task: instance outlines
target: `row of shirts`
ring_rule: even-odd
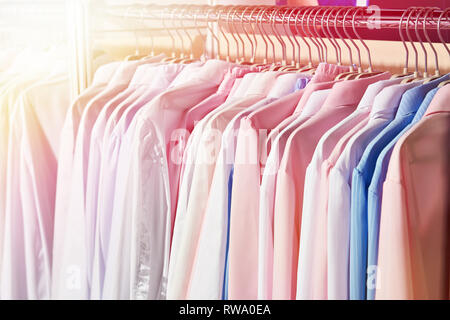
[[[449,79],[449,74],[431,81],[408,82],[385,73],[363,79],[335,82],[335,75],[345,70],[322,64],[305,87],[297,85],[294,91],[274,100],[263,98],[247,107],[243,101],[228,105],[200,122],[189,139],[184,155],[185,165],[182,171],[169,267],[167,297],[173,299],[374,299],[448,299],[447,275],[449,270],[446,264],[448,239],[446,190],[448,182],[448,145],[445,141],[449,128],[444,119],[449,115],[446,101],[450,93],[449,87],[437,87]],[[441,135],[437,140],[424,130],[422,139],[433,145],[432,150],[423,150],[435,175],[426,180],[440,184],[439,196],[432,196],[429,204],[411,211],[411,200],[414,204],[425,202],[432,189],[424,188],[420,180],[397,182],[398,192],[383,196],[383,183],[389,184],[388,170],[394,147],[412,131],[417,130],[428,117],[435,114],[439,119]],[[423,231],[422,222],[404,223],[391,230],[389,219],[393,214],[406,219],[409,215],[432,216],[436,220]],[[396,234],[400,231],[417,236],[417,241],[410,244]],[[421,165],[411,165],[409,159],[403,159],[402,166],[422,173]],[[413,258],[404,255],[411,250],[418,251]],[[270,83],[272,89],[284,75],[276,75],[275,84]],[[404,192],[412,193],[407,200],[399,195]],[[391,210],[403,202],[401,210]],[[396,237],[396,247],[388,245]],[[432,234],[434,243],[426,242]]]
[[[53,222],[57,167],[57,156],[59,148],[59,136],[70,101],[70,82],[66,71],[67,67],[64,48],[53,48],[47,51],[40,51],[35,49],[3,50],[0,54],[0,272],[0,299],[15,298],[37,299],[49,296],[49,288],[51,284],[51,271],[53,232]]]
[[[405,84],[386,73],[355,80],[335,81],[338,74],[348,71],[348,67],[320,64],[313,75],[275,71],[260,72],[261,68],[213,60],[183,64],[165,63],[160,55],[141,60],[110,63],[98,68],[91,86],[71,104],[58,128],[59,151],[54,153],[57,166],[45,165],[45,139],[35,138],[34,142],[14,143],[9,152],[8,170],[14,170],[7,188],[10,195],[19,198],[21,216],[30,220],[15,219],[14,225],[6,219],[4,240],[17,228],[25,230],[23,241],[4,242],[1,262],[0,297],[6,299],[328,299],[403,298],[443,298],[446,256],[445,201],[446,139],[449,87],[437,88],[448,76],[427,83],[415,82]],[[412,145],[418,166],[411,166],[410,155],[396,156],[395,150],[410,152],[404,145]],[[382,193],[391,176],[401,172],[391,194]],[[14,158],[39,169],[40,175],[35,175],[25,166],[14,167]],[[49,91],[57,89],[48,84],[40,93],[53,105]],[[21,117],[14,119],[28,134],[34,132]],[[415,129],[422,142],[404,140]],[[433,118],[434,135],[421,124]],[[369,283],[374,265],[376,273],[376,291]],[[57,121],[51,111],[38,122]],[[424,183],[440,184],[438,192]],[[26,158],[30,150],[35,150],[34,157]]]

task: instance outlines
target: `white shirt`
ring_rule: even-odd
[[[65,114],[69,104],[69,82],[67,76],[59,74],[37,82],[22,93],[15,104],[14,112],[11,117],[11,133],[9,139],[8,156],[7,194],[3,259],[1,274],[1,299],[49,299],[51,287],[51,273],[53,230],[53,221],[57,168],[57,151],[59,143],[59,135]]]
[[[139,67],[136,73],[141,72],[142,76],[137,75],[138,79],[133,78],[131,85],[135,85],[137,88],[133,94],[138,98],[134,103],[124,103],[117,107],[108,121],[102,143],[101,162],[99,175],[98,204],[95,227],[96,227],[95,235],[93,276],[91,292],[91,299],[102,299],[102,294],[105,270],[108,257],[109,242],[111,233],[112,216],[116,182],[116,175],[118,168],[118,161],[122,140],[124,138],[130,123],[137,112],[156,96],[168,88],[171,83],[176,76],[182,69],[185,65],[170,64],[172,65],[163,64],[161,65],[147,65]]]
[[[331,89],[319,90],[312,93],[300,115],[276,136],[266,161],[261,183],[260,198],[260,204],[258,242],[258,299],[271,299],[273,271],[273,225],[274,213],[275,195],[277,174],[285,143],[290,131],[308,119],[318,111],[326,99]],[[286,137],[283,142],[281,137]]]
[[[105,281],[104,298],[137,299],[164,299],[166,290],[167,272],[170,245],[171,221],[170,174],[167,163],[166,147],[172,131],[179,126],[178,122],[184,111],[195,105],[215,92],[220,82],[230,65],[226,62],[215,60],[209,60],[181,84],[166,91],[153,100],[145,109],[141,109],[136,117],[136,123],[129,155],[131,162],[131,166],[127,168],[119,168],[119,171],[129,170],[128,179],[119,183],[125,185],[126,193],[121,207],[114,207],[114,216],[118,210],[119,215],[128,215],[118,232],[111,231],[120,242],[121,251],[113,248],[113,242],[110,243],[108,266],[112,258],[120,269],[120,277],[115,279],[113,273],[113,283],[108,282],[108,269],[106,270]],[[124,250],[129,258],[123,257]]]
[[[236,151],[237,130],[239,129],[240,119],[254,111],[294,91],[298,78],[305,77],[300,74],[285,74],[278,77],[273,87],[266,98],[242,111],[229,122],[222,136],[222,141],[219,153],[216,162],[207,204],[199,238],[196,254],[187,296],[188,299],[221,299],[224,275],[225,263],[227,229],[228,223],[227,215],[228,207],[228,180],[234,160],[235,151]]]

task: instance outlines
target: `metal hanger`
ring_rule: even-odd
[[[333,7],[327,7],[327,8],[324,13],[323,16],[321,24],[321,29],[322,29],[325,36],[334,48],[336,56],[336,63],[337,65],[341,65],[341,61],[340,48],[330,31],[329,24],[329,20],[334,9]]]
[[[206,41],[204,36],[200,30],[200,29],[197,22],[198,22],[197,12],[198,13],[200,9],[200,8],[197,7],[197,10],[194,10],[193,13],[193,21],[195,30],[197,30],[198,35],[202,41],[202,52],[203,52],[200,58],[199,59],[200,61],[204,61],[206,60],[205,51],[206,53],[205,47],[206,49]]]
[[[323,62],[323,49],[321,45],[318,41],[314,36],[311,31],[310,26],[310,18],[315,9],[315,7],[311,7],[305,12],[305,16],[307,12],[308,14],[306,18],[306,28],[308,31],[308,37],[316,47],[316,48],[318,52],[318,58],[319,62]],[[302,19],[302,28],[304,31],[303,26],[303,16]]]
[[[301,47],[299,41],[298,41],[296,36],[293,32],[291,26],[291,19],[294,14],[295,14],[296,8],[292,8],[292,9],[288,17],[288,24],[287,26],[292,36],[292,38],[296,44],[298,60],[296,60],[295,67],[296,68],[299,70],[300,69],[301,61]]]
[[[446,9],[446,11],[445,9],[439,17],[437,27],[438,35],[441,42],[445,48],[448,54],[450,55],[450,51],[441,33],[441,21],[444,15],[446,15],[446,19],[448,19],[448,13],[450,10],[450,8]],[[450,80],[447,80],[442,82],[438,85],[439,89],[448,84],[450,84]]]
[[[308,54],[309,60],[308,64],[304,66],[299,69],[299,72],[307,72],[311,70],[315,70],[312,60],[312,50],[310,45],[306,40],[303,35],[304,34],[306,35],[303,28],[302,24],[301,23],[303,33],[299,31],[298,27],[299,23],[298,22],[299,16],[302,12],[303,8],[300,8],[297,13],[295,17],[295,27],[296,33],[300,36],[302,40],[306,45],[308,49]],[[302,16],[302,21],[303,19],[304,13]],[[299,55],[300,57],[300,52]]]
[[[293,40],[292,40],[294,37],[290,29],[289,20],[292,14],[293,10],[286,7],[283,7],[284,11],[284,13],[282,16],[282,25],[284,32],[286,35],[287,39],[291,45],[292,49],[291,63],[286,66],[281,69],[285,70],[290,70],[294,68],[296,68],[296,47]],[[286,22],[285,24],[286,16],[288,16],[288,28],[286,28]]]
[[[310,7],[305,7],[305,11],[303,13],[301,17],[300,24],[303,34],[311,41],[316,48],[318,52],[319,58],[319,63],[321,59],[320,54],[320,49],[317,43],[311,36],[308,22],[306,23],[309,32],[306,32],[305,27],[304,19],[312,8]],[[297,22],[298,14],[296,17],[296,27],[297,33],[301,35],[301,37],[306,44],[307,44],[309,52],[309,64],[299,69],[300,74],[301,73],[309,73],[311,74],[315,72],[316,68],[313,63],[312,60],[312,49],[310,45],[298,30],[297,26]]]
[[[403,20],[405,16],[411,9],[412,8],[407,8],[403,13],[400,19],[399,23],[399,27],[398,29],[399,35],[405,50],[405,65],[403,69],[403,73],[401,74],[396,74],[392,75],[391,79],[398,78],[412,75],[414,74],[408,71],[409,65],[409,51],[405,40],[402,32]]]
[[[265,11],[261,8],[259,8],[259,11],[257,15],[256,14],[256,19],[255,24],[258,29],[259,33],[260,34],[265,46],[265,52],[262,64],[258,65],[259,66],[264,66],[268,64],[268,43],[265,37],[264,38],[264,33],[261,27],[260,21],[262,21],[262,16]]]
[[[195,60],[193,52],[194,42],[191,36],[187,30],[182,22],[182,19],[180,19],[184,16],[182,14],[187,11],[187,7],[189,7],[190,6],[186,6],[181,10],[180,15],[180,17],[179,21],[181,29],[183,30],[187,37],[190,43],[189,54],[189,56],[179,62],[179,63],[183,64],[187,64],[197,61]]]
[[[272,70],[275,71],[280,71],[281,68],[286,66],[287,64],[286,44],[279,33],[277,29],[276,23],[276,19],[281,9],[282,8],[278,8],[274,10],[273,9],[272,14],[270,20],[271,21],[270,25],[271,25],[272,32],[275,37],[280,44],[282,48],[282,58],[281,65],[277,65],[273,66]]]
[[[345,28],[345,18],[344,16],[344,32],[351,43],[352,43],[356,50],[358,59],[357,71],[344,77],[344,80],[352,80],[356,78],[359,75],[363,73],[361,55],[361,51],[359,47],[356,43],[351,35],[347,32],[347,28]],[[345,15],[346,16],[356,8],[350,8],[346,13]],[[357,9],[357,7],[354,13],[356,13],[359,9]],[[352,27],[354,27],[353,23],[353,19],[352,22]],[[355,14],[352,16],[354,17]]]
[[[169,32],[170,28],[167,27],[164,15],[166,11],[169,11],[169,8],[167,8],[161,12],[161,24],[163,25],[164,29],[166,29],[168,34],[171,39],[172,45],[172,49],[170,56],[163,59],[162,62],[169,62],[173,61],[177,59],[176,52],[176,43],[175,39],[170,31]]]
[[[252,30],[253,40],[254,38],[254,44],[251,61],[255,64],[258,46],[258,41],[256,35],[255,25],[257,24],[257,20],[256,19],[254,24],[253,21],[253,16],[256,10],[258,10],[258,8],[256,7],[250,12],[249,24]]]
[[[243,58],[240,63],[242,65],[253,65],[254,63],[254,46],[253,42],[246,29],[244,24],[245,14],[250,8],[251,7],[243,6],[243,10],[240,17],[240,26],[242,29],[246,38],[247,38],[250,43],[251,49],[251,55],[248,61],[245,61],[246,57],[245,55],[245,51],[243,51]],[[245,44],[242,46],[245,47]]]
[[[439,68],[439,64],[438,57],[435,47],[433,45],[426,29],[426,25],[427,19],[430,14],[433,14],[434,11],[440,9],[436,7],[433,8],[425,9],[425,14],[423,20],[423,32],[428,43],[434,55],[435,61],[435,70],[434,75],[429,77],[425,79],[424,83],[428,83],[429,82],[437,79],[441,76]]]
[[[207,11],[206,20],[206,25],[211,35],[211,36],[215,41],[217,49],[217,53],[215,57],[215,59],[221,60],[220,59],[220,42],[214,31],[210,25],[210,22],[214,22],[210,20],[210,15],[214,10],[215,9],[211,8]],[[214,57],[214,51],[215,53],[214,47],[214,43],[211,48],[212,53],[212,57]]]
[[[265,15],[267,11],[271,9],[270,7],[267,7],[263,9],[263,12],[261,16],[260,17],[259,21],[261,29],[263,32],[262,34],[265,36],[272,49],[272,66],[276,65],[276,61],[275,44],[267,33],[264,27],[265,25],[265,23],[263,23],[263,18]],[[271,16],[267,18],[266,17],[266,21],[270,21],[271,17]]]
[[[226,53],[225,59],[228,63],[229,62],[231,61],[230,52],[230,45],[229,40],[224,31],[223,30],[221,22],[221,17],[224,10],[222,7],[219,11],[218,9],[218,18],[217,23],[219,31],[222,35],[225,40],[227,50]]]
[[[236,27],[235,22],[235,15],[239,20],[239,16],[237,16],[237,11],[239,7],[240,6],[234,6],[231,23],[233,26],[235,33],[237,36],[242,46],[242,56],[240,60],[236,62],[241,63],[244,61],[245,61],[246,54],[245,53],[245,45],[244,41],[241,36]]]
[[[176,20],[180,21],[176,17],[176,13],[180,10],[181,12],[181,7],[175,7],[171,14],[171,18],[174,30],[180,41],[180,50],[179,57],[169,62],[172,63],[180,63],[186,58],[185,54],[185,50],[184,39],[179,30],[181,26],[181,24],[178,28],[175,23]]]
[[[322,52],[323,62],[327,63],[328,61],[328,48],[323,38],[319,33],[317,29],[317,26],[316,21],[318,14],[325,8],[323,7],[319,7],[315,9],[317,11],[316,12],[313,19],[313,27],[314,33],[318,40],[318,41],[321,45],[323,51]],[[321,24],[323,27],[323,23],[324,17],[322,14],[322,24]]]
[[[133,54],[131,54],[125,57],[125,61],[133,61],[138,60],[146,56],[140,53],[138,37],[138,33],[136,29],[133,33],[135,38],[135,53]],[[131,8],[132,7],[128,7],[124,14],[125,20],[127,16]],[[144,20],[143,13],[144,12],[140,11],[141,19],[142,22]]]
[[[406,21],[407,21],[406,33],[409,41],[413,49],[414,55],[415,66],[415,70],[413,74],[414,76],[413,78],[409,78],[402,80],[402,84],[408,83],[414,81],[419,80],[421,77],[419,70],[418,61],[418,53],[417,49],[414,44],[412,37],[411,39],[410,28],[410,20],[413,13],[417,11],[418,7],[412,7],[410,12]]]
[[[353,16],[352,22],[352,26],[354,33],[357,37],[367,52],[368,62],[369,65],[367,71],[364,71],[356,76],[355,79],[358,79],[370,77],[379,74],[383,72],[377,72],[373,71],[372,61],[371,56],[370,50],[357,31],[355,25],[355,18],[358,13],[358,12],[366,10],[362,8],[357,8]]]
[[[346,32],[346,28],[345,23],[348,12],[350,12],[352,8],[353,7],[345,7],[338,11],[335,17],[334,26],[335,26],[335,30],[341,40],[347,48],[348,50],[350,63],[349,64],[349,72],[345,72],[338,75],[335,79],[336,80],[340,80],[350,75],[355,75],[359,72],[354,69],[353,56],[352,49],[348,43],[347,43],[342,35],[339,31],[337,26],[337,22],[338,18],[340,15],[341,11],[347,10],[346,11],[343,16],[342,21],[342,28],[347,37],[348,37],[348,33]]]
[[[285,67],[281,68],[282,71],[287,71],[300,72],[300,67],[301,51],[300,44],[296,38],[295,34],[292,32],[291,23],[292,17],[296,10],[296,8],[286,8],[287,10],[283,16],[282,21],[283,28],[288,39],[292,46],[292,59],[291,64]],[[286,27],[285,18],[287,14],[289,14],[287,20],[287,29]],[[298,61],[296,58],[296,48],[298,53]]]
[[[240,62],[240,53],[239,44],[237,39],[235,35],[236,32],[235,32],[230,24],[230,16],[234,7],[232,6],[228,6],[227,9],[226,21],[227,29],[230,30],[230,33],[235,42],[236,48],[236,53],[235,62],[238,63]]]

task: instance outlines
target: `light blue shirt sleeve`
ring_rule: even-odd
[[[232,188],[233,182],[234,166],[232,166],[228,181],[228,199],[227,230],[226,250],[225,257],[225,265],[223,290],[222,295],[222,300],[228,300],[228,282],[229,258],[228,260],[229,255],[229,251],[230,231],[230,216],[231,206]]]

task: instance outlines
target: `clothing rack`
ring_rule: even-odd
[[[116,51],[118,45],[125,46],[124,50],[135,51],[138,37],[150,37],[151,41],[141,39],[140,44],[149,45],[154,43],[162,51],[168,52],[181,51],[174,45],[188,41],[187,36],[194,37],[199,34],[206,34],[205,50],[209,57],[224,58],[224,46],[233,54],[242,50],[245,59],[264,56],[262,52],[257,53],[253,45],[259,48],[265,47],[265,56],[269,50],[272,58],[282,52],[281,63],[285,63],[291,51],[294,57],[294,40],[298,48],[298,58],[302,47],[301,61],[306,58],[306,44],[310,53],[315,47],[319,56],[325,50],[342,50],[342,56],[352,49],[355,59],[356,53],[373,50],[373,57],[386,57],[387,52],[398,52],[398,55],[389,56],[389,61],[374,61],[374,65],[382,64],[396,72],[404,68],[404,54],[417,57],[425,50],[423,44],[427,47],[430,63],[432,60],[431,43],[439,44],[440,65],[449,70],[448,59],[450,36],[449,8],[444,9],[425,7],[416,7],[405,9],[384,9],[376,6],[364,7],[348,7],[336,6],[332,7],[246,6],[174,5],[149,5],[137,4],[132,6],[116,5],[112,6],[96,5],[87,6],[79,1],[73,1],[74,10],[80,13],[77,32],[80,33],[80,24],[84,25],[82,41],[89,42],[76,45],[80,50],[77,57],[82,76],[78,77],[78,91],[80,92],[89,85],[95,71],[91,64],[93,48],[101,49],[109,45]],[[109,38],[110,43],[106,40],[94,46],[95,39]],[[247,57],[251,51],[254,57]],[[101,21],[100,25],[93,21]],[[418,64],[423,67],[422,60]],[[121,37],[121,42],[115,34]],[[367,40],[367,44],[361,40]]]
[[[418,18],[421,30],[432,31],[440,30],[443,40],[449,41],[450,20],[448,19],[449,9],[444,10],[427,7],[415,7],[404,10],[398,9],[382,9],[376,6],[366,7],[343,7],[339,6],[329,7],[320,6],[316,7],[262,6],[220,6],[198,5],[173,5],[169,6],[151,5],[149,6],[136,6],[131,9],[121,6],[104,10],[110,17],[149,20],[159,20],[168,24],[174,20],[193,20],[210,23],[215,22],[225,26],[233,25],[234,30],[242,32],[242,24],[277,25],[289,26],[294,35],[308,36],[306,31],[301,32],[300,30],[315,28],[318,36],[326,37],[323,21],[328,21],[330,25],[339,29],[354,27],[362,31],[360,35],[361,39],[380,40],[390,40],[401,41],[401,36],[391,30],[398,30],[400,26],[404,29],[409,25],[414,25],[414,20]],[[442,41],[436,32],[430,33],[430,39],[434,42]],[[342,36],[348,40],[350,33],[342,32]],[[416,35],[411,34],[412,40],[417,41]],[[424,22],[424,18],[424,12],[428,12]]]

